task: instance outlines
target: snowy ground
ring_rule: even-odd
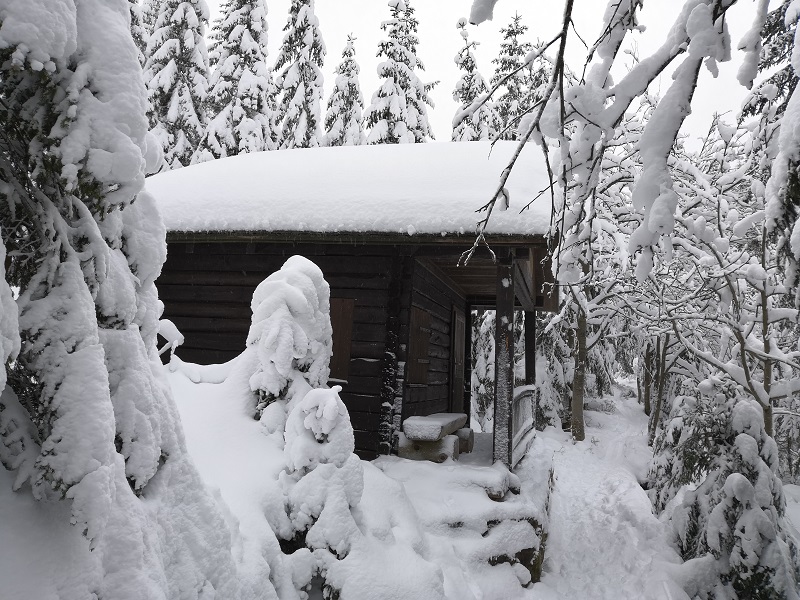
[[[607,411],[587,411],[587,441],[573,445],[568,434],[551,428],[538,436],[530,452],[517,469],[518,481],[497,467],[483,466],[477,455],[461,462],[437,465],[388,457],[364,465],[364,494],[355,516],[365,540],[343,572],[349,578],[347,598],[487,600],[634,599],[675,600],[687,598],[678,584],[680,559],[667,542],[666,528],[653,516],[648,498],[636,480],[645,474],[650,454],[645,438],[646,420],[635,399],[616,395],[603,403]],[[280,446],[249,413],[247,380],[230,365],[192,374],[222,383],[195,383],[179,372],[169,375],[183,422],[189,450],[202,476],[225,508],[235,543],[234,552],[244,580],[254,582],[272,580],[280,600],[300,598],[293,585],[303,561],[285,559],[265,516],[284,509],[277,478],[285,463]],[[42,507],[27,494],[11,492],[9,473],[0,468],[0,580],[4,582],[1,597],[44,600],[77,597],[90,562],[85,542],[57,507]],[[542,520],[550,464],[555,468],[555,484],[550,498],[549,533],[542,581],[526,588],[524,571],[508,564],[489,566],[485,557],[530,540],[533,533],[520,524],[531,515]],[[785,486],[789,518],[800,524],[800,486]],[[487,523],[506,519],[508,531]],[[246,598],[259,596],[255,586],[244,591]]]
[[[646,418],[635,400],[618,395],[604,402],[609,412],[587,411],[587,441],[573,445],[568,434],[551,428],[538,437],[530,453],[517,470],[523,494],[506,494],[508,501],[500,503],[488,500],[484,488],[503,484],[501,474],[467,459],[463,465],[413,462],[391,457],[373,462],[379,469],[368,469],[362,510],[388,502],[397,504],[389,510],[409,511],[409,502],[415,515],[398,516],[396,526],[421,527],[425,550],[421,554],[443,571],[445,597],[460,600],[497,598],[554,599],[558,598],[675,599],[686,597],[671,574],[680,560],[666,541],[666,528],[653,516],[649,500],[637,480],[645,474],[650,453],[646,443]],[[263,496],[278,501],[267,489],[281,467],[282,455],[259,431],[259,425],[238,409],[243,389],[234,389],[235,376],[222,385],[194,384],[181,374],[172,374],[171,381],[186,430],[189,448],[208,484],[215,486],[240,520],[251,518],[265,522],[258,514],[258,505],[247,507],[246,497]],[[488,520],[534,512],[544,504],[548,467],[553,463],[556,477],[550,508],[550,521],[543,581],[524,589],[510,566],[480,567],[469,559],[490,551],[480,547]],[[403,502],[370,496],[370,480],[376,490],[380,472],[403,484]],[[240,453],[245,459],[244,470],[260,473],[237,484],[237,473],[229,467]],[[243,537],[247,538],[249,528],[242,526]],[[461,521],[465,524],[453,527],[453,521]]]
[[[671,575],[680,559],[666,541],[666,529],[653,514],[650,502],[637,480],[645,475],[650,454],[646,441],[646,418],[634,398],[623,398],[618,394],[612,399],[606,399],[606,406],[614,413],[586,412],[586,441],[573,445],[568,434],[550,429],[541,434],[533,450],[537,454],[553,453],[556,478],[550,509],[550,536],[548,540],[543,579],[534,588],[533,598],[549,599],[564,598],[676,600],[687,597]],[[535,454],[525,460],[536,460]]]

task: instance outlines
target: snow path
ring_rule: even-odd
[[[617,396],[612,400],[617,408],[615,413],[587,412],[587,441],[573,445],[567,434],[550,428],[540,436],[546,448],[552,451],[556,481],[551,499],[549,534],[545,556],[544,574],[541,582],[533,587],[533,598],[552,599],[572,598],[679,600],[687,597],[673,577],[681,560],[667,542],[665,526],[653,515],[649,498],[636,480],[644,475],[651,452],[646,443],[646,418],[634,399]]]

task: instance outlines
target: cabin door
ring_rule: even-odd
[[[454,305],[453,310],[451,328],[451,353],[452,357],[451,364],[451,389],[450,408],[451,412],[464,412],[465,399],[464,391],[465,383],[464,379],[465,367],[466,320],[464,311]]]

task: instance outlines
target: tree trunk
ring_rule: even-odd
[[[763,407],[764,422],[766,434],[774,438],[773,409],[772,404],[768,404]]]
[[[587,330],[586,316],[579,308],[577,319],[576,339],[577,343],[577,352],[575,358],[574,375],[572,388],[571,419],[571,429],[573,441],[583,441],[585,438],[583,408],[584,401],[585,379],[585,368],[587,356],[586,340]]]
[[[649,416],[651,415],[651,401],[652,375],[651,368],[653,360],[653,355],[651,342],[648,340],[645,352],[643,370],[643,381],[644,410],[645,414]]]
[[[667,376],[666,371],[667,348],[669,343],[669,336],[667,333],[662,344],[660,339],[657,348],[658,363],[657,366],[657,378],[656,382],[657,388],[655,409],[650,421],[649,444],[652,446],[654,442],[660,420],[660,416],[662,409],[663,394]]]

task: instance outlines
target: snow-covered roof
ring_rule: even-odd
[[[492,197],[500,177],[516,147],[516,142],[499,142],[492,148],[488,142],[465,142],[323,148],[252,153],[195,165],[147,178],[147,188],[155,197],[169,232],[235,231],[240,232],[341,232],[398,234],[457,234],[474,232],[479,216],[474,212]],[[510,198],[509,210],[494,212],[487,233],[519,235],[543,234],[549,225],[551,205],[549,192],[539,195],[549,184],[540,149],[530,143],[524,150],[506,185]],[[520,209],[538,195],[531,208],[520,214]]]

